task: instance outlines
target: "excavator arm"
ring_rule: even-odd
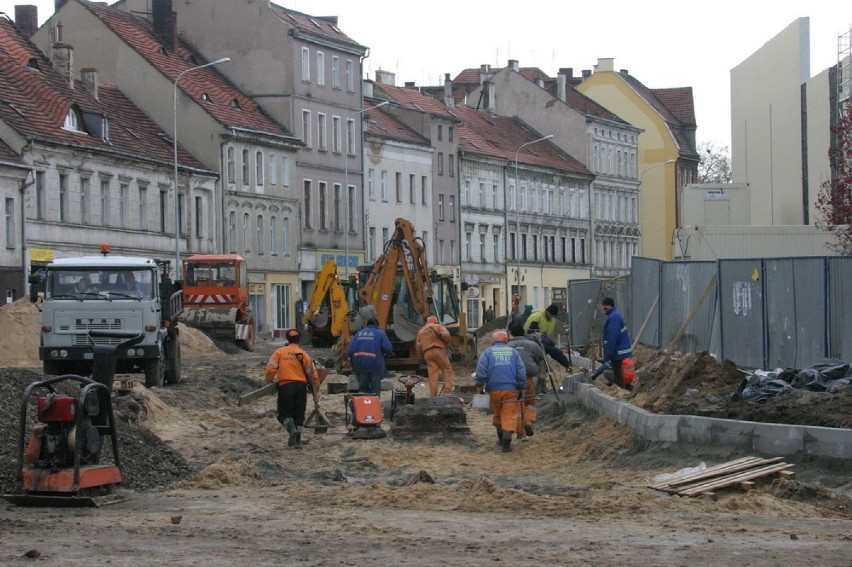
[[[327,260],[317,276],[316,281],[307,309],[301,321],[304,325],[317,314],[324,300],[328,295],[331,320],[329,330],[332,336],[338,337],[346,331],[348,335],[348,324],[347,319],[349,308],[345,292],[337,278],[337,264],[332,260]]]

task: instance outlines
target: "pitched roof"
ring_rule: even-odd
[[[365,132],[365,137],[380,137],[392,140],[427,146],[431,146],[431,142],[389,114],[380,109],[365,113],[369,121],[369,125]],[[364,106],[365,110],[372,110],[376,108],[377,101],[364,100]]]
[[[68,80],[53,68],[50,61],[7,19],[0,17],[0,119],[23,137],[34,138],[50,143],[70,145],[97,151],[105,151],[163,163],[173,163],[173,140],[116,88],[100,85],[97,99],[79,83],[72,89]],[[99,135],[82,131],[86,129],[85,121],[80,123],[80,132],[63,127],[70,110],[82,118],[89,116],[100,122],[105,115],[109,120],[108,136],[104,139]],[[179,148],[179,158],[183,166],[206,170],[204,166],[183,148]]]
[[[517,156],[518,162],[534,166],[547,167],[575,174],[592,176],[591,172],[581,163],[566,153],[548,139],[529,146],[518,152],[522,145],[540,139],[542,136],[517,119],[492,115],[486,111],[461,106],[452,110],[464,123],[458,128],[459,146],[463,151],[513,162]]]
[[[0,139],[0,163],[4,164],[8,164],[23,165],[23,160],[7,145]]]
[[[224,127],[251,130],[276,136],[293,137],[284,127],[266,115],[255,101],[243,94],[212,66],[192,71],[192,81],[181,81],[178,86],[183,93],[191,98],[212,117]],[[145,18],[94,3],[81,1],[80,4],[86,7],[119,37],[173,83],[181,73],[206,62],[179,34],[176,51],[169,51],[154,32],[152,23]]]
[[[330,40],[361,52],[366,52],[366,47],[362,46],[342,32],[338,27],[336,17],[321,17],[309,15],[274,4],[270,3],[271,10],[283,21],[303,32],[309,35],[315,35],[327,40]]]
[[[403,107],[437,115],[450,120],[458,120],[451,112],[451,109],[436,99],[423,94],[415,87],[398,87],[376,82],[373,83],[374,89],[374,94],[379,94]]]
[[[647,87],[634,77],[623,71],[617,74],[638,94],[659,113],[669,128],[679,148],[681,155],[692,157],[697,157],[697,152],[693,141],[693,137],[688,134],[688,130],[694,130],[696,126],[692,91],[691,87],[663,89],[651,89]]]

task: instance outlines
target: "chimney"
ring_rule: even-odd
[[[482,83],[483,101],[483,109],[493,114],[496,113],[496,107],[495,94],[492,81],[487,80]]]
[[[480,84],[482,84],[493,76],[493,74],[490,69],[490,64],[482,64],[480,67]]]
[[[177,44],[176,15],[172,10],[172,0],[153,0],[153,28],[155,33],[169,50],[175,51]]]
[[[15,23],[25,37],[29,38],[38,30],[37,6],[33,5],[15,5]]]
[[[598,62],[596,66],[596,72],[614,72],[614,58],[598,58]]]
[[[405,88],[415,88],[415,86],[416,86],[414,81],[406,81],[404,84]]]
[[[560,69],[557,78],[557,97],[561,102],[566,102],[567,96],[567,81],[568,77],[564,71],[564,69]]]
[[[585,69],[587,70],[582,70],[582,78],[585,79],[591,76],[592,72],[591,70]]]
[[[558,72],[561,74],[565,75],[567,79],[572,79],[573,77],[573,68],[568,67],[570,68],[560,68]]]
[[[73,47],[62,42],[63,23],[59,21],[55,29],[55,41],[52,47],[51,54],[51,58],[53,66],[69,83],[72,89],[74,88],[73,67]]]
[[[81,82],[84,88],[90,92],[94,98],[98,99],[98,76],[97,69],[93,68],[83,68],[80,73],[81,77]]]
[[[446,73],[444,80],[444,104],[449,107],[454,107],[454,101],[452,91],[452,81],[450,77],[450,73]]]
[[[374,98],[374,87],[372,82],[368,80],[362,80],[362,94],[364,98]]]
[[[625,75],[629,75],[629,71],[626,69],[621,69],[619,72],[620,74]]]
[[[376,70],[376,82],[392,86],[395,86],[395,73],[390,72],[381,70]]]
[[[519,64],[518,60],[511,59],[509,60],[508,61],[508,67],[510,67],[513,71],[518,72],[519,72]]]

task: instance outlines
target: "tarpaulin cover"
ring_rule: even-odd
[[[743,379],[743,381],[734,397],[739,397],[757,403],[764,403],[778,396],[789,392],[795,389],[802,389],[811,391],[835,393],[843,388],[848,387],[852,384],[852,366],[834,358],[829,358],[801,370],[791,369],[783,370],[779,368],[772,371],[758,370]]]

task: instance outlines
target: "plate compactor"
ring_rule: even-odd
[[[380,396],[368,393],[348,392],[344,394],[345,420],[350,436],[354,439],[380,439],[386,437],[387,433],[381,426],[383,419],[382,403]]]
[[[18,452],[17,493],[2,496],[8,501],[23,506],[76,506],[89,507],[124,500],[113,491],[123,480],[120,465],[115,423],[112,407],[111,388],[115,372],[114,354],[118,348],[127,348],[141,341],[144,336],[133,334],[131,339],[116,346],[98,344],[94,349],[93,379],[72,375],[56,376],[32,383],[26,388],[21,405],[19,448]],[[64,394],[57,391],[59,384],[65,392],[79,386],[77,394]],[[111,442],[110,451],[104,451],[104,439],[108,436]],[[108,333],[110,337],[128,338],[128,333]],[[93,332],[89,336],[102,336],[108,332]],[[34,422],[29,414],[30,409],[35,411]]]

